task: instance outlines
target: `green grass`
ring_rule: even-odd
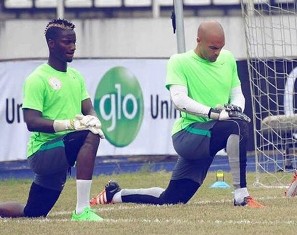
[[[116,234],[222,234],[226,235],[233,234],[297,234],[297,198],[285,198],[283,189],[256,188],[252,186],[256,174],[248,173],[249,190],[251,195],[266,206],[263,209],[253,209],[245,207],[234,207],[232,189],[212,189],[208,187],[215,181],[215,173],[210,172],[203,185],[187,205],[163,206],[144,205],[134,204],[114,204],[95,207],[96,212],[104,218],[104,222],[70,222],[70,215],[76,204],[76,188],[74,179],[69,179],[59,200],[49,215],[47,219],[0,219],[0,234]],[[137,173],[95,177],[93,181],[92,196],[101,191],[109,179],[117,180],[122,188],[133,188],[159,186],[166,187],[170,178],[170,173],[163,171],[151,173],[144,170]],[[27,180],[9,180],[0,182],[0,201],[13,200],[25,202],[31,182]],[[225,173],[225,181],[231,185],[231,177],[229,173]]]

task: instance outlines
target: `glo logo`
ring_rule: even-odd
[[[143,95],[140,85],[136,77],[125,67],[113,67],[105,73],[97,87],[94,103],[94,106],[98,116],[102,124],[102,129],[108,141],[115,146],[122,147],[129,145],[134,140],[138,133],[142,123],[144,110]]]

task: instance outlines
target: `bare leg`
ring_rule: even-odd
[[[77,172],[76,180],[77,190],[77,201],[75,213],[79,214],[83,212],[85,208],[89,207],[90,193],[91,188],[94,165],[96,155],[100,140],[99,135],[94,135],[93,133],[89,133],[86,138],[78,153],[76,164]]]
[[[84,143],[81,148],[78,154],[76,163],[77,173],[77,179],[87,180],[91,180],[92,179],[93,171],[95,160],[96,155],[100,140],[100,139],[99,135],[94,135],[96,134],[89,133],[86,138]]]
[[[7,218],[7,217],[11,218],[16,217],[23,217],[24,215],[24,205],[17,202],[6,202],[4,203],[0,203],[0,217]]]

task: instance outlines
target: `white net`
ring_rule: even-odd
[[[242,0],[242,11],[246,35],[249,74],[252,100],[254,133],[254,138],[256,161],[256,185],[271,187],[274,186],[287,186],[292,176],[292,172],[297,166],[297,111],[295,82],[297,75],[297,24],[296,5],[295,0],[291,1],[278,0]]]

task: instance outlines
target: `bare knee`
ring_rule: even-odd
[[[94,134],[91,132],[90,131],[86,138],[83,146],[87,146],[88,148],[92,148],[91,149],[96,151],[96,153],[99,146],[100,140],[100,138],[98,134]]]

